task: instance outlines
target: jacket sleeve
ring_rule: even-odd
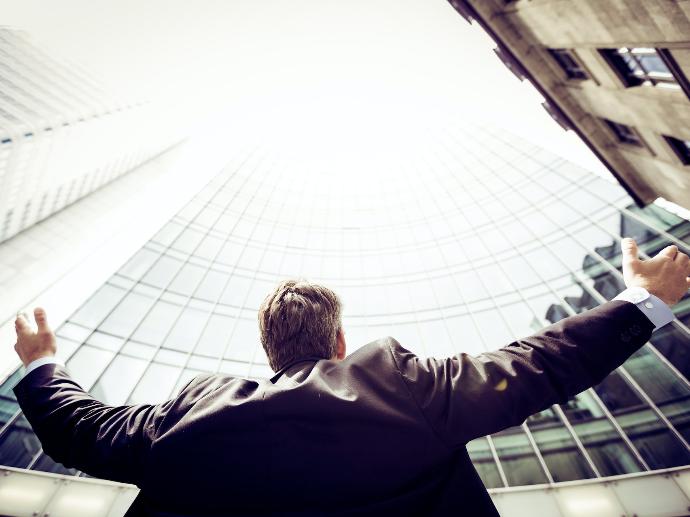
[[[155,437],[158,425],[169,412],[176,412],[184,398],[181,393],[195,389],[195,379],[190,382],[175,399],[156,405],[110,406],[97,401],[86,392],[71,378],[66,369],[58,365],[51,364],[42,366],[31,372],[17,384],[14,390],[20,406],[40,441],[46,454],[56,461],[94,476],[124,482],[138,484],[143,475],[149,449]]]
[[[447,359],[421,359],[399,346],[391,346],[393,357],[407,387],[430,425],[448,446],[461,446],[473,439],[522,423],[527,417],[556,403],[564,403],[570,397],[600,382],[648,340],[654,327],[641,310],[631,303],[623,301],[613,301],[556,323],[527,338],[520,339],[498,350],[473,356],[462,353]]]

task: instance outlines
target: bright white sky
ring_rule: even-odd
[[[493,41],[476,25],[468,25],[445,0],[194,0],[63,0],[54,3],[41,0],[0,0],[1,23],[23,28],[57,55],[82,63],[120,93],[173,98],[181,105],[228,105],[222,116],[224,124],[236,122],[236,126],[261,123],[297,138],[307,137],[307,126],[313,135],[334,135],[346,139],[357,133],[361,142],[422,119],[428,121],[480,116],[497,122],[592,170],[604,169],[573,132],[565,132],[540,108],[541,97],[528,83],[520,83],[493,54]]]

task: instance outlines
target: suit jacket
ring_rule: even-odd
[[[498,515],[464,448],[467,441],[522,423],[526,417],[598,383],[649,339],[654,326],[634,304],[615,300],[547,327],[533,336],[516,341],[499,350],[475,356],[460,354],[447,359],[419,358],[390,337],[366,345],[340,362],[309,357],[286,366],[270,380],[260,382],[219,375],[199,375],[174,398],[158,405],[108,406],[93,399],[58,365],[41,365],[15,386],[16,397],[49,457],[94,476],[136,484],[142,489],[136,508],[164,515],[391,515]]]

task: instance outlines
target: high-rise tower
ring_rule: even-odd
[[[181,140],[184,136],[181,116],[162,106],[139,99],[117,99],[87,73],[74,64],[64,62],[50,55],[33,43],[25,32],[0,26],[0,243],[144,162]]]
[[[672,242],[687,253],[690,247],[690,223],[652,204],[641,210],[616,183],[575,166],[542,148],[496,128],[470,125],[416,133],[414,149],[399,146],[400,156],[383,164],[340,162],[301,160],[264,140],[261,146],[236,151],[229,163],[68,319],[58,323],[59,353],[79,383],[109,405],[164,401],[196,374],[208,371],[263,379],[271,374],[258,338],[257,307],[272,286],[285,277],[305,277],[330,286],[344,298],[344,328],[350,351],[380,336],[391,335],[420,355],[446,356],[460,351],[475,353],[495,349],[559,319],[605,302],[622,290],[619,247],[620,236],[636,237],[643,254],[652,255]],[[634,497],[641,492],[595,483],[619,475],[621,488],[635,482],[675,495],[655,502],[658,511],[690,501],[680,481],[650,472],[686,474],[684,469],[668,470],[690,464],[690,330],[690,301],[687,297],[673,309],[678,318],[599,385],[533,416],[521,425],[472,442],[467,447],[478,471],[505,515],[517,515],[522,506],[573,515],[566,496],[573,487],[596,498],[599,509],[632,513],[646,502]],[[20,368],[1,384],[0,463],[24,468],[68,472],[44,455],[9,390],[23,374]]]

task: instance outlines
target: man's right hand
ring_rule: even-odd
[[[37,332],[32,328],[28,320],[24,314],[18,314],[15,323],[17,337],[17,341],[15,345],[15,349],[25,367],[33,361],[45,357],[51,357],[56,355],[56,339],[55,335],[48,324],[45,310],[37,307],[34,311],[34,316],[37,326]]]
[[[624,280],[627,287],[641,287],[659,298],[670,307],[676,304],[690,288],[690,258],[685,254],[679,251],[675,245],[668,246],[662,250],[654,257],[648,260],[642,261],[638,258],[638,250],[636,242],[630,238],[626,238],[621,241],[623,274]]]

